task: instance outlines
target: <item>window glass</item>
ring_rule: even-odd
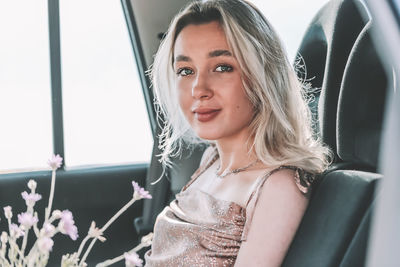
[[[329,0],[310,0],[304,1],[282,0],[278,1],[274,0],[249,0],[252,2],[261,10],[278,33],[284,44],[288,53],[289,59],[293,62],[303,36],[309,24],[318,11]]]
[[[152,148],[152,137],[141,85],[124,15],[120,1],[98,0],[62,0],[60,4],[61,48],[63,91],[64,135],[66,166],[97,164],[108,164],[138,162],[149,162]]]
[[[5,0],[0,2],[0,116],[0,173],[16,171],[29,171],[47,168],[46,163],[52,152],[51,92],[50,87],[48,25],[47,0],[38,0],[34,1],[26,0],[21,1]]]

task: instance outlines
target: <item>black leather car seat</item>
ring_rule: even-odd
[[[300,65],[303,66],[298,72],[299,78],[304,81],[308,81],[313,89],[309,93],[312,100],[308,103],[313,114],[314,130],[317,136],[321,136],[322,140],[336,153],[336,114],[338,98],[345,66],[349,55],[355,41],[366,23],[368,16],[366,9],[362,7],[358,0],[332,0],[323,6],[315,16],[311,22],[304,36],[297,53],[302,57]]]
[[[379,151],[387,85],[388,80],[370,37],[371,22],[369,22],[360,34],[352,49],[346,65],[340,91],[337,112],[337,127],[336,142],[338,155],[343,162],[350,163],[346,166],[353,166],[350,170],[337,169],[322,176],[319,184],[313,193],[310,203],[300,226],[286,256],[283,266],[309,267],[330,266],[364,266],[371,213],[372,215],[375,188],[382,175],[377,173]]]

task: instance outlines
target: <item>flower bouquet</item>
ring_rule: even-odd
[[[52,210],[52,205],[53,201],[56,176],[56,170],[62,165],[62,158],[58,155],[53,155],[48,163],[52,170],[51,186],[47,208],[45,208],[45,214],[43,222],[39,228],[39,221],[38,214],[34,209],[35,203],[43,197],[36,192],[37,184],[33,179],[28,182],[29,193],[25,191],[21,193],[27,207],[26,211],[17,215],[18,224],[12,222],[13,214],[11,206],[4,207],[4,214],[8,224],[8,233],[4,230],[0,236],[1,245],[0,252],[0,266],[37,267],[46,266],[54,244],[52,237],[59,233],[67,235],[73,240],[77,240],[78,236],[78,230],[75,224],[71,211],[67,210]],[[142,199],[150,199],[151,195],[137,184],[136,182],[132,181],[133,188],[134,192],[131,200],[125,205],[101,228],[96,227],[96,222],[92,222],[87,235],[81,242],[77,252],[64,255],[61,260],[61,267],[82,267],[87,266],[86,260],[96,241],[105,242],[103,234],[112,223],[136,201]],[[108,266],[125,259],[126,267],[142,266],[142,261],[136,253],[140,249],[151,245],[152,237],[152,233],[143,237],[140,244],[134,248],[113,259],[107,260],[96,265],[100,267]],[[28,250],[28,236],[31,229],[36,237],[32,246]],[[86,246],[89,240],[90,244]]]

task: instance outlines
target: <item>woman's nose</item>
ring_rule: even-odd
[[[210,83],[209,78],[208,78],[206,73],[198,73],[195,80],[194,81],[192,87],[192,94],[193,98],[198,99],[208,99],[212,97],[213,96],[213,92],[211,88],[210,87]]]

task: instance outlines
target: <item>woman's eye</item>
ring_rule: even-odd
[[[231,72],[233,69],[234,68],[228,65],[219,65],[215,70],[215,71],[220,72]]]
[[[183,76],[187,76],[193,74],[193,71],[191,69],[185,68],[180,68],[179,70],[178,68],[177,75]]]

